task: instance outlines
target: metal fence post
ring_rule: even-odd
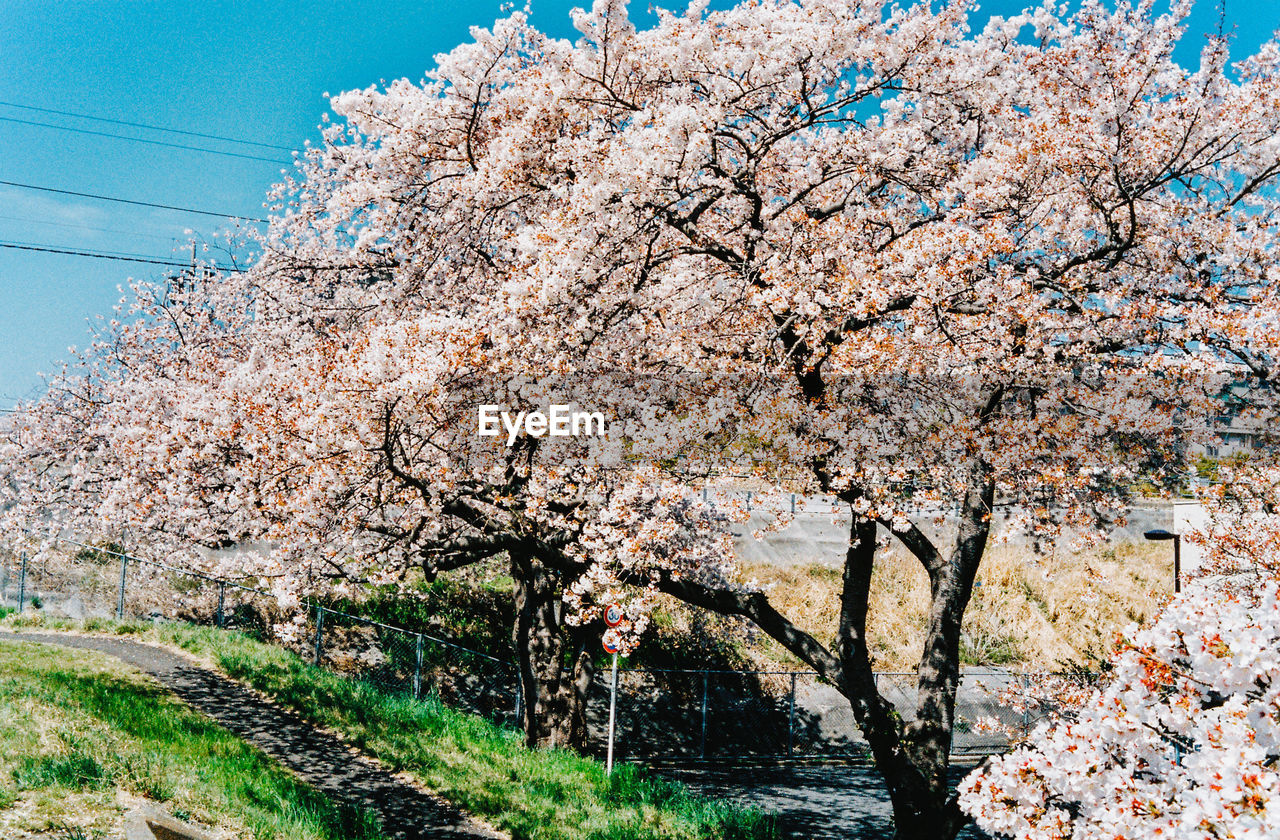
[[[22,613],[24,610],[26,589],[26,582],[28,566],[28,559],[27,555],[24,551],[21,555],[21,566],[19,582],[18,603],[18,612]]]
[[[700,757],[706,759],[708,707],[709,679],[709,673],[703,670],[703,692],[701,712],[701,727],[700,750]]]
[[[317,605],[317,610],[316,629],[314,643],[314,663],[317,667],[321,665],[322,657],[324,610],[323,606]]]
[[[1030,680],[1029,675],[1023,674],[1021,678],[1023,693],[1022,703],[1024,707],[1022,733],[1024,741],[1029,736],[1030,726],[1030,709],[1029,702]]]
[[[219,581],[219,587],[217,608],[216,621],[219,628],[225,627],[225,619],[224,606],[226,586],[225,581]]]
[[[121,568],[117,607],[117,620],[123,620],[126,589],[127,571],[127,566],[128,560],[127,556],[121,555]]]
[[[523,688],[519,661],[517,660],[513,669],[515,683],[514,700],[514,722],[517,727],[522,726],[523,704]]]
[[[789,712],[788,715],[788,731],[787,754],[789,759],[793,754],[794,738],[795,701],[797,674],[793,671],[790,676]]]
[[[415,655],[415,670],[413,680],[413,695],[415,699],[419,699],[421,692],[421,676],[423,657],[423,638],[422,634],[417,634],[416,638]]]

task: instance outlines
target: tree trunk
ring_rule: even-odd
[[[946,786],[950,733],[941,728],[950,725],[954,703],[954,678],[949,696],[944,692],[923,713],[938,718],[936,725],[920,727],[914,722],[909,727],[894,706],[879,693],[869,654],[866,633],[869,588],[875,557],[876,522],[855,517],[845,563],[838,634],[833,652],[776,611],[763,592],[745,593],[704,587],[686,576],[660,575],[657,588],[688,603],[725,614],[744,615],[840,690],[847,698],[888,791],[893,808],[896,839],[907,840],[951,840],[968,821],[949,794]],[[898,535],[926,565],[932,579],[945,574],[947,564],[923,535],[917,531]],[[951,575],[950,582],[937,587],[935,600],[952,606],[942,612],[961,615],[968,597],[962,585],[965,575]],[[950,634],[950,622],[939,622],[926,641],[926,659],[934,649],[955,650],[954,674],[958,674],[958,637],[954,646],[936,644],[935,635]],[[930,676],[925,693],[933,694],[935,679]],[[967,551],[963,555],[966,564],[976,559]]]
[[[919,838],[942,839],[953,837],[963,823],[956,824],[949,833],[942,829],[955,821],[942,819],[946,804],[945,787],[941,799],[932,783],[930,770],[919,765],[916,753],[910,747],[901,715],[879,692],[867,645],[866,622],[870,584],[875,557],[876,521],[855,518],[846,554],[836,652],[840,659],[844,681],[839,687],[850,703],[856,719],[871,749],[876,766],[886,786],[894,813],[895,835],[903,840]]]
[[[944,562],[925,540],[909,545],[925,566],[930,577],[931,599],[926,636],[918,669],[917,705],[914,718],[905,724],[895,719],[896,738],[884,734],[876,740],[896,744],[893,749],[876,751],[871,732],[883,724],[878,718],[869,718],[863,730],[872,743],[877,765],[889,789],[894,813],[895,837],[901,840],[951,840],[968,821],[950,792],[948,775],[955,720],[954,713],[960,675],[959,648],[963,619],[989,535],[994,489],[989,467],[977,460],[971,465],[969,485],[963,503],[956,537],[949,560]],[[851,599],[865,610],[866,598],[846,587],[845,607],[848,611]]]
[[[586,627],[568,627],[563,623],[562,586],[535,557],[512,551],[511,564],[514,581],[515,619],[512,642],[516,651],[522,700],[521,722],[528,746],[539,748],[560,747],[581,751],[586,743],[586,700],[594,671]]]

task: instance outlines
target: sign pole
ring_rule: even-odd
[[[618,662],[618,654],[614,652],[612,658],[610,702],[608,730],[607,758],[606,765],[606,776],[612,775],[615,729]]]
[[[28,564],[27,554],[24,551],[21,555],[21,567],[19,583],[18,602],[17,606],[19,614],[23,612],[26,598],[26,583]]]
[[[605,651],[612,655],[612,663],[610,687],[610,699],[606,767],[606,777],[610,776],[612,771],[615,733],[618,662],[618,655],[621,648],[621,639],[617,628],[625,622],[625,615],[621,607],[615,603],[609,605],[604,612],[603,618],[607,628],[602,638],[602,645]]]

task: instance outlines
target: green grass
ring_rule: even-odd
[[[178,817],[260,840],[382,840],[373,815],[354,807],[336,805],[299,781],[264,754],[187,707],[129,667],[104,654],[0,641],[0,836],[105,837],[115,829],[129,796],[162,801]]]
[[[339,733],[350,743],[398,771],[404,770],[430,789],[521,840],[763,840],[778,836],[772,818],[757,812],[695,797],[682,786],[663,780],[624,764],[607,778],[601,763],[563,750],[540,751],[526,748],[519,733],[446,707],[433,697],[420,701],[398,695],[387,695],[372,687],[311,666],[293,654],[233,632],[176,623],[161,624],[93,622],[93,630],[137,634],[142,638],[180,647],[307,718]]]

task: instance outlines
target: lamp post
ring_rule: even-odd
[[[1162,529],[1157,529],[1144,532],[1144,536],[1147,540],[1158,541],[1172,540],[1174,549],[1174,577],[1175,593],[1180,593],[1180,539],[1181,535]]]

